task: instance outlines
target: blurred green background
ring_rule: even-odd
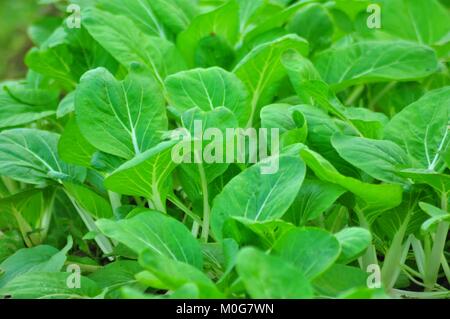
[[[34,23],[44,16],[52,13],[52,7],[44,4],[63,2],[63,0],[0,0],[0,82],[6,80],[23,78],[26,73],[26,68],[24,62],[24,57],[27,51],[32,47],[32,43],[27,33],[28,28]],[[440,0],[445,6],[450,7],[450,0]],[[407,0],[411,2],[416,0]]]
[[[0,0],[0,81],[8,79],[19,79],[25,76],[26,69],[23,60],[25,54],[32,45],[31,41],[27,35],[27,28],[41,16],[44,12],[45,8],[38,5],[38,0]]]

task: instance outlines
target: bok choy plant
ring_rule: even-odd
[[[450,17],[448,1],[428,0],[126,0],[44,0],[47,14],[30,26],[28,33],[33,45],[24,58],[28,70],[23,79],[0,81],[0,298],[450,298],[450,208]]]

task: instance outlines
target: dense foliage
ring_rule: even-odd
[[[68,18],[67,1],[41,0],[51,14],[30,27],[29,34],[35,46],[24,58],[29,70],[24,80],[0,82],[0,298],[381,298],[386,297],[449,298],[449,264],[450,120],[450,15],[447,5],[437,0],[340,0],[328,1],[250,0],[74,0],[81,10],[81,25],[78,29],[76,9]],[[280,155],[273,148],[269,157],[253,164],[250,146],[244,149],[243,161],[231,163],[175,162],[172,151],[183,143],[172,136],[176,129],[184,127],[198,144],[193,128],[195,120],[221,132],[229,128],[280,129]],[[278,171],[264,175],[262,168],[270,160],[278,161]]]

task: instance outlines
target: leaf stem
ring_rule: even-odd
[[[193,154],[196,158],[198,163],[198,168],[201,182],[201,186],[203,199],[203,218],[201,238],[205,243],[208,242],[209,235],[210,217],[209,195],[208,190],[208,185],[204,168],[201,162],[198,157],[200,155],[196,152]]]
[[[384,96],[397,85],[397,82],[391,82],[384,87],[371,101],[368,107],[370,110],[374,110],[375,105],[378,103],[380,99]]]
[[[110,201],[111,207],[113,211],[114,216],[116,216],[117,213],[116,212],[118,208],[122,206],[121,199],[121,195],[117,193],[109,191],[108,192],[108,196]]]
[[[199,223],[197,224],[202,224],[202,220],[189,209],[179,198],[174,195],[171,194],[167,196],[168,200],[171,202],[188,216],[194,220],[194,222]]]
[[[431,251],[428,255],[427,261],[425,265],[424,283],[427,291],[432,290],[438,279],[440,264],[441,266],[441,258],[444,252],[446,242],[449,230],[450,222],[443,221],[438,224],[434,238],[434,241],[432,246]],[[448,211],[447,198],[447,193],[443,192],[441,196],[441,204],[442,210],[446,212]]]
[[[352,106],[354,103],[361,95],[364,91],[365,87],[364,85],[358,85],[360,86],[356,86],[348,98],[346,99],[345,104],[345,105],[350,106]]]
[[[110,241],[102,234],[100,232],[96,225],[94,220],[88,212],[82,208],[70,194],[66,191],[68,197],[79,214],[84,223],[89,231],[94,231],[100,234],[94,238],[98,245],[105,255],[110,255],[113,251],[113,247]]]
[[[407,215],[400,228],[395,235],[391,244],[385,256],[385,259],[382,268],[382,280],[387,291],[391,291],[395,284],[397,280],[400,273],[399,268],[402,264],[403,255],[408,251],[411,243],[409,239],[403,246],[403,241],[405,237],[407,228],[410,220],[411,215],[411,211],[408,211]]]

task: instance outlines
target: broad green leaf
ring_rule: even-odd
[[[398,206],[402,201],[402,189],[399,185],[385,184],[368,184],[354,178],[345,176],[339,173],[333,165],[317,153],[310,150],[305,149],[300,152],[302,157],[310,169],[312,169],[318,178],[324,181],[336,184],[344,188],[353,193],[361,199],[362,208],[368,211],[378,212]]]
[[[438,70],[438,61],[435,53],[431,48],[413,43],[400,41],[393,42],[385,41],[365,41],[329,49],[319,54],[314,58],[314,63],[323,79],[333,87],[337,91],[344,89],[349,86],[376,82],[395,81],[410,81],[424,78],[432,74]]]
[[[383,288],[356,288],[348,291],[338,296],[339,299],[366,299],[364,300],[373,299],[388,299],[390,298]]]
[[[0,228],[5,229],[17,229],[21,230],[22,236],[29,237],[30,242],[33,242],[33,231],[32,227],[36,225],[38,226],[42,213],[42,209],[45,205],[44,192],[38,189],[31,189],[7,196],[0,199]]]
[[[340,295],[357,288],[363,288],[367,286],[367,278],[369,274],[358,268],[344,265],[336,264],[329,269],[324,273],[313,281],[313,285],[318,292],[326,296],[333,297],[337,297]]]
[[[170,76],[166,79],[165,83],[170,103],[178,115],[180,115],[189,110],[196,107],[204,111],[210,111],[218,107],[225,107],[231,110],[239,120],[240,125],[246,124],[250,113],[248,94],[247,90],[243,83],[235,75],[217,67],[206,69],[197,69],[181,72]]]
[[[261,121],[261,127],[269,129],[274,128],[280,129],[279,130],[281,146],[283,147],[298,143],[304,143],[308,134],[308,127],[306,119],[301,111],[297,107],[286,104],[272,104],[262,108],[260,115]]]
[[[114,171],[126,162],[124,159],[116,156],[99,151],[96,151],[93,155],[90,163],[94,169],[100,172],[104,172],[111,173]]]
[[[372,238],[371,233],[367,230],[363,228],[357,227],[349,227],[351,228],[346,228],[335,234],[335,236],[338,240],[341,246],[342,250],[338,260],[339,263],[347,264],[360,256],[367,248],[371,244]]]
[[[0,128],[17,126],[27,124],[35,121],[55,114],[58,97],[58,91],[35,88],[34,86],[26,81],[24,82],[15,82],[9,85],[4,86],[4,91],[0,92]]]
[[[302,7],[316,1],[317,0],[305,0],[303,1],[297,2],[287,7],[279,9],[280,6],[273,2],[268,5],[263,5],[263,11],[267,10],[266,12],[256,16],[255,19],[255,26],[248,27],[249,31],[245,33],[244,43],[249,43],[262,36],[270,31],[274,29],[279,29],[283,27],[287,24],[288,20]]]
[[[263,167],[271,162],[265,161],[261,162],[247,169],[230,181],[219,195],[214,200],[211,214],[212,216],[211,225],[214,236],[218,239],[222,239],[222,227],[226,220],[234,216],[238,216],[257,221],[265,221],[277,219],[282,217],[293,201],[303,181],[305,174],[305,167],[300,158],[286,155],[278,157],[269,158],[269,161],[279,161],[279,169],[273,174],[262,174]]]
[[[141,271],[142,271],[142,267],[138,263],[137,261],[125,260],[120,260],[109,264],[89,275],[88,278],[96,282],[98,286],[102,289],[106,288],[113,289],[126,285],[130,285],[136,283],[135,275]]]
[[[237,4],[235,0],[231,0],[216,9],[200,15],[196,16],[185,30],[178,35],[177,42],[177,46],[187,61],[189,66],[209,66],[203,65],[203,59],[199,59],[202,52],[208,44],[212,44],[211,51],[218,50],[218,54],[228,50],[234,45],[237,40],[239,27],[239,14]],[[220,58],[221,64],[229,64],[234,57],[225,55]]]
[[[324,82],[321,76],[311,61],[307,59],[297,52],[290,50],[282,54],[281,62],[286,71],[295,91],[302,102],[312,105],[314,101],[323,109],[335,115],[341,119],[346,119],[344,113],[345,109],[328,84]]]
[[[155,13],[161,22],[171,31],[175,34],[177,34],[183,31],[189,27],[193,19],[197,14],[199,10],[198,9],[197,0],[150,0],[150,6],[154,9]]]
[[[90,213],[93,217],[97,219],[102,218],[109,218],[113,217],[113,211],[110,204],[106,199],[95,192],[86,186],[68,182],[64,182],[64,187],[67,193],[86,211]]]
[[[153,255],[163,255],[169,258],[180,261],[185,262],[198,268],[202,268],[202,257],[200,245],[183,224],[173,218],[158,212],[145,209],[139,209],[136,216],[126,219],[118,221],[114,221],[105,219],[100,220],[96,223],[100,230],[107,236],[124,244],[138,253],[148,249]]]
[[[289,32],[295,33],[304,38],[310,43],[311,51],[321,50],[330,46],[334,30],[333,23],[331,17],[325,8],[319,4],[313,4],[302,8],[296,13],[287,26]]]
[[[24,247],[23,239],[21,237],[19,232],[17,231],[7,231],[0,235],[0,263],[7,259],[8,257],[12,255],[18,250]],[[1,270],[0,273],[2,272]]]
[[[167,36],[165,28],[152,7],[152,0],[128,0],[125,6],[121,0],[100,0],[98,3],[98,7],[103,10],[115,15],[125,16],[131,20],[142,32],[152,36],[160,37],[166,40]]]
[[[425,169],[408,169],[404,170],[401,170],[398,174],[403,177],[411,179],[414,183],[423,184],[427,184],[434,188],[438,193],[447,193],[450,189],[450,175],[446,174],[441,174]]]
[[[395,142],[406,150],[406,151],[414,161],[414,167],[438,171],[442,163],[442,152],[447,149],[450,142],[450,137],[448,124],[450,120],[450,87],[434,90],[427,93],[422,98],[408,106],[395,116],[391,120],[385,127],[385,138]]]
[[[15,99],[9,94],[6,92],[0,92],[0,128],[4,128],[17,126],[27,124],[43,118],[48,117],[55,114],[55,101],[52,101],[51,104],[34,105],[21,102]]]
[[[281,220],[257,221],[241,217],[233,217],[234,221],[235,220],[257,235],[262,243],[263,243],[264,247],[271,248],[274,242],[285,233],[296,226],[285,221]]]
[[[259,14],[257,13],[262,10],[267,3],[264,3],[264,0],[256,0],[252,1],[242,0],[237,0],[239,7],[240,28],[240,32],[243,33],[252,26],[252,18]]]
[[[324,212],[333,205],[340,196],[345,193],[345,189],[337,185],[320,180],[307,178],[303,183],[293,203],[283,218],[292,222],[296,225],[304,226],[309,221],[317,218]]]
[[[61,161],[57,153],[57,146],[59,138],[58,134],[46,131],[26,128],[3,131],[0,135],[0,174],[26,183],[35,184],[45,184],[52,180],[63,180],[67,179],[83,181],[86,175],[86,169],[67,164]]]
[[[66,25],[57,28],[54,32],[39,49],[35,48],[28,53],[25,60],[26,64],[33,70],[52,79],[58,80],[54,85],[61,87],[69,91],[75,88],[79,79],[87,70],[99,67],[103,67],[108,68],[112,73],[117,70],[118,64],[116,60],[96,42],[84,28],[76,28],[70,29]]]
[[[61,118],[70,113],[75,111],[75,95],[76,91],[72,91],[63,98],[60,102],[57,109],[57,118]]]
[[[81,132],[90,143],[101,151],[128,159],[145,151],[158,144],[161,139],[162,131],[167,130],[167,118],[165,112],[164,98],[157,84],[145,70],[136,64],[125,80],[121,81],[116,80],[113,75],[103,68],[99,68],[86,73],[82,78],[76,94],[76,119]]]
[[[176,290],[187,284],[193,284],[198,288],[201,298],[223,298],[222,294],[208,276],[197,268],[185,263],[159,255],[160,256],[154,254],[150,251],[146,250],[139,256],[139,263],[146,269],[162,284],[169,290]]]
[[[122,16],[118,16],[92,8],[90,8],[83,13],[82,22],[94,39],[100,43],[113,57],[126,67],[128,67],[134,62],[138,62],[147,66],[155,76],[161,85],[164,78],[168,75],[184,69],[184,62],[179,53],[171,42],[158,37],[151,36],[144,34],[129,18]]]
[[[44,245],[28,248],[21,249],[16,252],[5,260],[0,265],[0,269],[3,273],[0,277],[0,288],[4,287],[9,282],[15,278],[27,273],[36,272],[59,272],[63,266],[66,259],[66,254],[72,247],[72,240],[70,236],[66,246],[60,251],[52,246]]]
[[[21,81],[5,86],[4,89],[13,99],[20,103],[26,104],[37,107],[44,106],[50,109],[54,109],[60,93],[56,90],[46,89],[42,89],[34,87],[30,80],[26,80],[23,82]]]
[[[16,299],[77,299],[94,298],[102,292],[95,283],[86,277],[80,276],[80,288],[71,288],[68,286],[68,282],[72,284],[71,273],[57,272],[31,272],[15,278],[4,287],[0,289],[0,297],[6,297]]]
[[[280,238],[275,244],[273,248],[273,252],[294,265],[309,279],[315,278],[332,266],[339,256],[341,249],[339,242],[333,235],[324,230],[316,228],[297,228],[289,231]]]
[[[176,141],[163,142],[139,155],[122,165],[109,176],[105,180],[105,187],[115,192],[126,195],[134,195],[143,196],[151,200],[157,209],[164,211],[165,198],[168,193],[171,183],[170,175],[177,165],[173,160],[172,152],[173,148],[177,143]]]
[[[386,182],[406,184],[405,180],[395,173],[402,168],[411,166],[408,156],[402,148],[396,144],[390,141],[377,140],[338,134],[333,136],[332,143],[335,148],[341,157],[356,167],[362,170],[374,178]]]
[[[27,53],[25,60],[26,65],[31,69],[37,72],[55,79],[61,82],[64,87],[73,89],[76,85],[78,80],[77,76],[73,71],[73,57],[70,52],[69,48],[65,45],[59,45],[59,46],[48,48],[34,48]]]
[[[363,136],[368,138],[375,139],[382,139],[384,127],[389,121],[388,117],[382,113],[374,112],[370,110],[363,107],[347,107],[343,113],[346,118],[361,132]]]
[[[416,41],[420,43],[429,45],[441,43],[447,40],[450,30],[450,26],[448,22],[450,19],[450,13],[437,0],[417,0],[413,1],[399,0],[380,0],[383,12],[382,30],[408,40]]]
[[[300,299],[313,297],[313,291],[308,280],[300,270],[286,261],[276,256],[270,256],[253,248],[245,248],[239,252],[237,259],[237,271],[246,288],[247,292],[252,298],[261,299]]]
[[[309,50],[308,43],[303,39],[295,35],[288,35],[271,42],[262,44],[256,47],[241,60],[236,66],[233,71],[245,84],[252,97],[251,104],[251,116],[247,126],[251,126],[259,113],[259,109],[264,105],[269,104],[273,98],[277,90],[281,80],[286,76],[286,72],[280,61],[284,52],[291,49],[297,51],[303,55],[307,55]]]
[[[69,163],[86,167],[90,167],[92,158],[96,150],[84,137],[81,132],[74,118],[72,118],[66,125],[63,133],[59,141],[58,146],[58,153],[62,160]]]
[[[190,157],[179,166],[180,182],[184,190],[189,196],[194,203],[197,198],[203,197],[202,190],[202,183],[210,184],[217,178],[221,176],[225,173],[229,166],[226,160],[226,149],[235,152],[235,150],[228,146],[229,140],[225,130],[238,127],[238,123],[233,113],[228,109],[224,107],[218,107],[211,111],[204,112],[197,108],[192,109],[184,113],[181,119],[183,126],[187,131],[188,138],[194,140],[192,143],[186,142],[183,144],[187,148],[180,150],[180,156],[182,151]],[[214,134],[208,137],[205,133],[207,129],[212,129],[217,133],[221,132],[224,135]],[[195,121],[201,121],[201,130],[197,126]],[[197,159],[202,159],[202,163],[196,163]]]

